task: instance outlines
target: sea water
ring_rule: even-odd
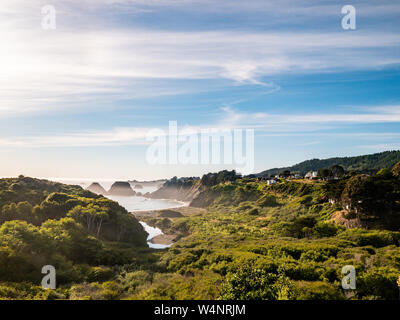
[[[105,197],[117,202],[129,212],[142,211],[158,210],[175,208],[184,206],[186,204],[180,201],[169,199],[152,199],[139,196],[120,196],[108,195]],[[159,235],[163,234],[162,230],[158,228],[150,226],[141,220],[139,222],[148,234],[147,242],[150,248],[159,249],[169,248],[172,245],[153,244],[150,240]],[[73,180],[60,180],[58,181],[67,184],[73,184],[83,186],[81,187],[86,188],[92,183],[87,181]],[[134,189],[134,190],[143,194],[147,192],[153,192],[157,190],[157,188],[152,186],[147,186],[140,189]],[[112,186],[113,181],[97,181],[107,190]]]
[[[141,211],[156,210],[173,208],[180,207],[184,206],[186,203],[169,199],[151,199],[142,197],[134,196],[114,196],[108,195],[107,198],[117,202],[127,210],[130,212]],[[169,248],[172,244],[168,245],[156,244],[152,243],[150,240],[159,235],[163,234],[162,230],[158,228],[149,226],[149,225],[142,221],[138,221],[143,227],[148,234],[147,242],[150,248],[159,249]]]

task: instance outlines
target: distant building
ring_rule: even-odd
[[[318,172],[316,171],[310,171],[306,173],[305,178],[308,179],[313,179],[318,177]]]
[[[277,183],[277,181],[273,179],[269,179],[271,180],[267,180],[267,185],[272,185]]]

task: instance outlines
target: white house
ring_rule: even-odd
[[[306,179],[310,179],[317,178],[318,176],[318,172],[316,171],[310,171],[306,173],[305,177]]]

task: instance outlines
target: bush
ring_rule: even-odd
[[[358,240],[358,245],[363,246],[371,245],[372,246],[376,248],[384,247],[390,245],[394,244],[397,245],[399,240],[399,233],[394,233],[387,231],[382,231],[384,230],[380,231],[374,231],[367,233],[361,234]]]
[[[318,237],[331,237],[336,235],[338,231],[338,227],[333,223],[325,222],[318,222],[314,227],[314,234]]]
[[[311,230],[315,225],[316,223],[316,219],[312,216],[304,216],[296,218],[293,221],[286,226],[286,234],[289,236],[299,238],[307,236],[311,234]]]
[[[250,209],[248,212],[247,210],[247,214],[252,215],[257,215],[259,214],[259,210],[257,208],[254,208]]]
[[[262,269],[255,268],[250,264],[239,267],[235,272],[229,274],[226,279],[227,279],[222,289],[221,296],[222,299],[235,300],[268,300],[289,299],[291,287],[289,280],[282,275],[278,275],[273,273],[269,273]]]
[[[399,270],[391,269],[384,267],[369,270],[369,271],[358,276],[356,283],[359,298],[372,297],[376,299],[396,300],[398,299],[399,291],[396,281],[397,281],[399,274]]]
[[[302,197],[301,197],[299,201],[300,204],[309,206],[310,205],[311,205],[313,199],[311,195],[306,195]]]
[[[152,275],[146,271],[142,270],[140,270],[135,272],[125,273],[119,276],[119,282],[121,283],[123,290],[130,294],[134,293],[137,288],[147,283],[151,283],[152,279]]]
[[[278,205],[276,198],[277,197],[275,197],[271,195],[266,195],[262,197],[257,201],[257,204],[262,207],[274,207]]]
[[[318,281],[313,282],[303,281],[299,281],[294,284],[294,299],[297,300],[341,300],[345,298],[339,288],[329,283]]]
[[[88,281],[93,282],[102,282],[111,279],[113,276],[113,272],[111,268],[105,267],[93,267],[89,272],[88,277]]]

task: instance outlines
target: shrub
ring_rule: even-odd
[[[102,282],[108,280],[113,277],[113,272],[111,268],[105,267],[92,267],[88,275],[88,280],[91,282]]]
[[[252,215],[257,215],[259,214],[259,210],[257,208],[254,208],[250,209],[248,212],[247,210],[247,214]]]
[[[300,282],[295,282],[294,287],[294,291],[293,295],[295,300],[341,300],[345,298],[339,288],[329,283],[318,281],[313,282],[303,281],[298,281]]]
[[[379,299],[394,300],[398,300],[398,289],[396,281],[397,281],[399,274],[399,270],[391,269],[384,267],[369,270],[369,271],[358,276],[356,283],[359,298],[372,297]]]
[[[257,201],[257,204],[262,207],[274,207],[278,205],[277,201],[275,196],[270,195],[266,195],[262,197]]]
[[[314,227],[314,234],[318,237],[331,237],[336,235],[338,231],[338,227],[333,223],[325,222],[318,222]]]
[[[229,274],[225,283],[222,289],[221,296],[222,299],[235,300],[269,300],[288,299],[290,295],[290,283],[288,279],[282,275],[278,275],[273,273],[269,273],[262,269],[252,267],[251,264],[240,266],[235,272]]]

